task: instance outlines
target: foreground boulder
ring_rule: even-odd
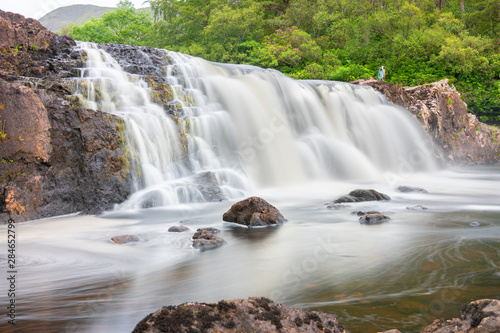
[[[467,112],[467,106],[462,100],[457,90],[448,84],[447,79],[431,84],[414,87],[403,87],[387,82],[371,79],[366,80],[360,80],[352,82],[354,84],[370,86],[385,95],[390,102],[403,107],[410,111],[423,126],[438,145],[441,151],[437,156],[447,162],[457,165],[480,164],[496,162],[500,160],[500,147],[499,143],[500,131],[496,128],[480,122],[475,115]]]
[[[258,197],[251,197],[236,203],[223,215],[223,220],[227,222],[231,222],[247,226],[247,227],[268,226],[282,225],[286,220],[276,207],[273,206],[263,199]]]
[[[446,320],[442,319],[435,320],[434,322],[422,330],[421,333],[495,333],[500,332],[500,301],[495,299],[484,299],[473,301],[465,305],[461,312],[461,318],[455,318]]]
[[[208,230],[204,230],[205,228],[200,228],[193,236],[193,247],[202,251],[207,250],[213,249],[221,246],[227,243],[221,237],[215,236],[215,232],[216,233],[220,231],[213,232],[215,231],[211,229],[219,230],[214,228],[207,228]]]
[[[289,307],[275,303],[268,299],[259,297],[244,299],[233,299],[212,303],[186,303],[181,305],[165,307],[145,317],[134,329],[132,333],[181,332],[258,332],[264,333],[271,332],[321,332],[344,333],[345,331],[336,318],[328,314]]]
[[[357,189],[352,191],[347,195],[341,197],[334,201],[335,204],[344,203],[362,202],[367,201],[379,201],[388,200],[392,199],[387,195],[372,189]]]

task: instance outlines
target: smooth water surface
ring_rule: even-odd
[[[15,331],[7,324],[3,313],[0,329],[4,332],[130,332],[139,320],[162,306],[190,302],[214,302],[222,299],[264,296],[288,305],[326,312],[337,316],[348,332],[375,332],[396,327],[404,332],[417,332],[436,318],[457,317],[463,304],[472,299],[500,298],[500,204],[498,192],[500,185],[500,166],[456,169],[424,175],[414,174],[401,179],[405,185],[426,187],[430,194],[396,192],[395,185],[383,180],[368,183],[325,182],[247,193],[262,196],[278,208],[289,221],[279,228],[249,230],[222,223],[222,215],[235,200],[216,203],[196,203],[171,207],[106,213],[104,217],[78,216],[15,224],[18,240],[17,323]],[[391,196],[391,202],[358,203],[338,210],[327,209],[325,203],[356,188],[374,188]],[[220,235],[228,242],[223,247],[203,253],[191,248],[191,237],[197,227],[212,226],[222,229]],[[351,211],[378,210],[391,217],[391,221],[378,225],[361,225]],[[142,240],[138,244],[114,245],[109,238],[122,234],[135,234]],[[168,233],[167,228],[180,222],[192,230],[181,234]],[[6,237],[0,240],[2,268],[6,266]],[[423,205],[427,210],[408,210],[415,205]],[[0,226],[1,234],[6,235],[6,226]],[[6,290],[6,281],[2,278],[1,289]],[[478,221],[479,227],[469,226]]]

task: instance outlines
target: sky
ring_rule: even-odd
[[[0,9],[6,11],[22,14],[23,16],[38,19],[42,17],[46,14],[57,8],[77,4],[90,4],[105,7],[114,7],[118,4],[119,0],[0,0]],[[135,6],[137,8],[148,6],[148,4],[141,5],[146,1],[144,0],[130,0]]]

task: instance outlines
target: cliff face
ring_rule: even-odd
[[[0,11],[0,220],[5,223],[10,217],[17,222],[78,212],[97,213],[125,200],[131,191],[127,172],[127,161],[124,157],[120,137],[121,121],[112,115],[72,106],[65,98],[70,92],[65,78],[79,75],[76,69],[84,64],[78,53],[73,52],[74,41],[70,37],[54,35],[34,19],[26,19],[21,15]]]
[[[456,165],[464,165],[493,163],[500,161],[500,131],[496,128],[482,123],[473,115],[467,112],[467,106],[461,99],[460,95],[454,88],[450,87],[446,80],[427,85],[414,87],[402,87],[394,84],[373,79],[359,80],[351,83],[355,84],[369,86],[385,95],[390,102],[408,109],[421,123],[442,150],[442,156],[446,162]]]

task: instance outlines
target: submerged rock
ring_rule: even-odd
[[[398,186],[397,189],[400,192],[404,193],[413,192],[428,193],[428,191],[424,189],[419,187],[405,186]]]
[[[350,213],[358,216],[364,216],[370,214],[381,214],[380,212],[376,211],[355,211]]]
[[[273,206],[263,199],[258,197],[251,197],[236,203],[223,215],[223,220],[227,222],[232,222],[250,227],[263,226],[274,226],[283,224],[286,220],[276,207]]]
[[[184,226],[173,226],[168,229],[168,232],[179,232],[177,233],[184,232],[190,230],[188,227]]]
[[[193,236],[193,247],[202,251],[207,250],[213,249],[221,246],[225,244],[225,240],[220,237],[214,235],[211,231],[203,230],[198,230]]]
[[[414,206],[406,207],[406,209],[411,210],[427,210],[428,208],[421,205],[416,205]]]
[[[333,315],[312,311],[307,311],[275,303],[266,298],[258,297],[245,299],[234,299],[224,300],[217,303],[187,303],[176,306],[168,306],[148,315],[136,325],[132,333],[183,332],[232,332],[236,333],[251,332],[298,332],[320,332],[345,333],[344,329]]]
[[[359,223],[364,224],[376,224],[385,222],[389,220],[391,218],[387,216],[379,213],[372,213],[363,216],[359,218]]]
[[[140,240],[137,236],[133,235],[120,235],[111,238],[112,241],[117,244],[123,244],[133,242],[139,242]]]
[[[334,201],[335,204],[342,203],[362,202],[367,201],[375,201],[392,200],[388,195],[384,194],[372,189],[357,189],[352,191],[347,195],[341,197]]]
[[[421,331],[421,333],[495,333],[500,332],[500,301],[496,299],[483,299],[470,302],[464,306],[461,312],[461,318],[446,319],[438,319],[436,320]]]
[[[206,201],[211,202],[215,202],[227,200],[227,199],[220,188],[214,174],[209,171],[205,172],[202,172],[195,175],[193,179],[198,189],[201,193]]]
[[[210,233],[215,234],[219,233],[220,231],[219,229],[212,227],[207,227],[203,228],[199,228],[198,227],[197,232],[202,232],[202,231]]]

